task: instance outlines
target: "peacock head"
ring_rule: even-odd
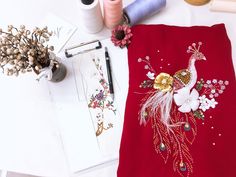
[[[202,42],[198,42],[198,47],[196,43],[194,43],[190,46],[188,48],[187,53],[192,53],[192,54],[191,58],[197,60],[206,60],[206,59],[205,55],[201,52],[200,51],[200,47],[201,49]]]

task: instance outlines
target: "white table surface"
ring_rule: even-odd
[[[69,175],[69,169],[67,161],[61,141],[60,133],[54,110],[55,101],[62,102],[66,104],[70,102],[73,108],[70,115],[77,114],[76,107],[76,101],[71,101],[77,97],[76,93],[70,91],[68,87],[63,88],[63,84],[69,84],[69,79],[75,77],[70,74],[70,78],[56,86],[61,89],[56,96],[55,100],[50,99],[50,92],[46,91],[51,85],[46,81],[36,82],[33,74],[26,75],[15,78],[0,75],[0,108],[1,112],[0,117],[0,169],[35,175],[40,176],[57,177],[79,176],[84,177],[115,177],[118,161],[114,161],[110,163],[79,173],[73,175]],[[110,37],[110,31],[105,28],[100,32],[94,35],[88,34],[82,30],[82,25],[79,19],[78,9],[76,0],[42,0],[38,1],[34,0],[1,0],[0,21],[0,27],[6,27],[9,23],[17,26],[23,24],[29,27],[37,26],[48,13],[53,13],[78,27],[78,29],[66,46],[68,46],[93,39],[102,39]],[[187,4],[182,0],[167,0],[167,7],[160,13],[149,18],[141,22],[147,24],[163,24],[183,26],[202,25],[212,25],[218,23],[225,23],[229,37],[232,43],[234,68],[236,68],[236,14],[213,12],[209,12],[209,4],[201,7],[195,7]],[[124,6],[132,2],[132,0],[123,0]]]

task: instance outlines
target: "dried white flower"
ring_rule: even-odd
[[[6,32],[0,28],[0,69],[7,75],[13,75],[17,76],[20,72],[22,73],[34,71],[37,74],[39,74],[42,68],[49,66],[51,58],[49,57],[50,51],[53,51],[53,46],[48,47],[43,44],[50,39],[49,38],[52,34],[52,32],[49,32],[47,26],[41,29],[37,27],[32,31],[26,29],[25,25],[21,25],[18,29],[12,25],[9,25]],[[55,65],[59,62],[55,61]]]
[[[11,32],[13,28],[13,26],[12,25],[8,25],[8,32]]]
[[[30,62],[33,62],[34,61],[34,57],[33,57],[29,55],[28,59],[29,59]]]
[[[19,53],[19,49],[15,49],[14,51],[14,55],[15,54]]]
[[[20,25],[20,29],[25,29],[25,26],[24,25]]]
[[[13,52],[11,48],[8,48],[6,52],[8,55],[12,54],[12,52]]]
[[[40,68],[37,66],[35,66],[35,70],[39,71]]]

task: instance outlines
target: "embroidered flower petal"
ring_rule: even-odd
[[[177,94],[174,94],[174,100],[177,106],[178,105],[179,106],[184,104],[186,100],[187,98],[188,100],[190,90],[188,88],[185,88],[178,90]]]
[[[187,113],[191,111],[191,107],[190,106],[186,101],[183,105],[178,108],[179,111],[183,113]]]
[[[176,105],[180,106],[183,105],[186,99],[186,98],[179,94],[174,94],[174,100],[176,104]]]
[[[155,74],[149,71],[146,75],[149,79],[154,80],[155,79],[154,75]]]
[[[205,112],[207,110],[210,108],[209,104],[206,102],[202,103],[201,103],[199,107],[199,109],[200,109]]]
[[[199,97],[200,103],[205,103],[207,100],[206,95],[203,95]]]
[[[218,103],[218,101],[217,103],[213,97],[211,100],[208,100],[209,107],[214,108],[215,108],[215,107]]]
[[[189,88],[185,87],[185,88],[179,90],[174,96],[174,98],[176,105],[180,106],[178,110],[183,113],[190,112],[192,110],[194,111],[198,109],[200,102],[198,99],[199,98],[199,94],[196,89],[193,89],[190,94],[190,92]]]
[[[200,103],[199,100],[192,100],[190,105],[192,110],[195,111],[198,109]]]
[[[170,91],[172,89],[173,81],[173,76],[172,78],[169,74],[165,73],[160,73],[155,79],[153,87],[155,88],[153,89],[157,89],[161,91],[166,92]]]
[[[190,95],[190,98],[196,100],[199,98],[199,94],[196,89],[193,89]]]

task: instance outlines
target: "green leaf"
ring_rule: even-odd
[[[199,82],[198,80],[196,84],[196,88],[199,92],[201,90],[204,84],[204,80],[202,78]]]
[[[200,110],[195,111],[193,112],[194,116],[195,117],[199,119],[204,120],[205,117],[203,112]]]
[[[196,88],[199,92],[202,88],[204,86],[201,84],[197,84],[196,87]]]

